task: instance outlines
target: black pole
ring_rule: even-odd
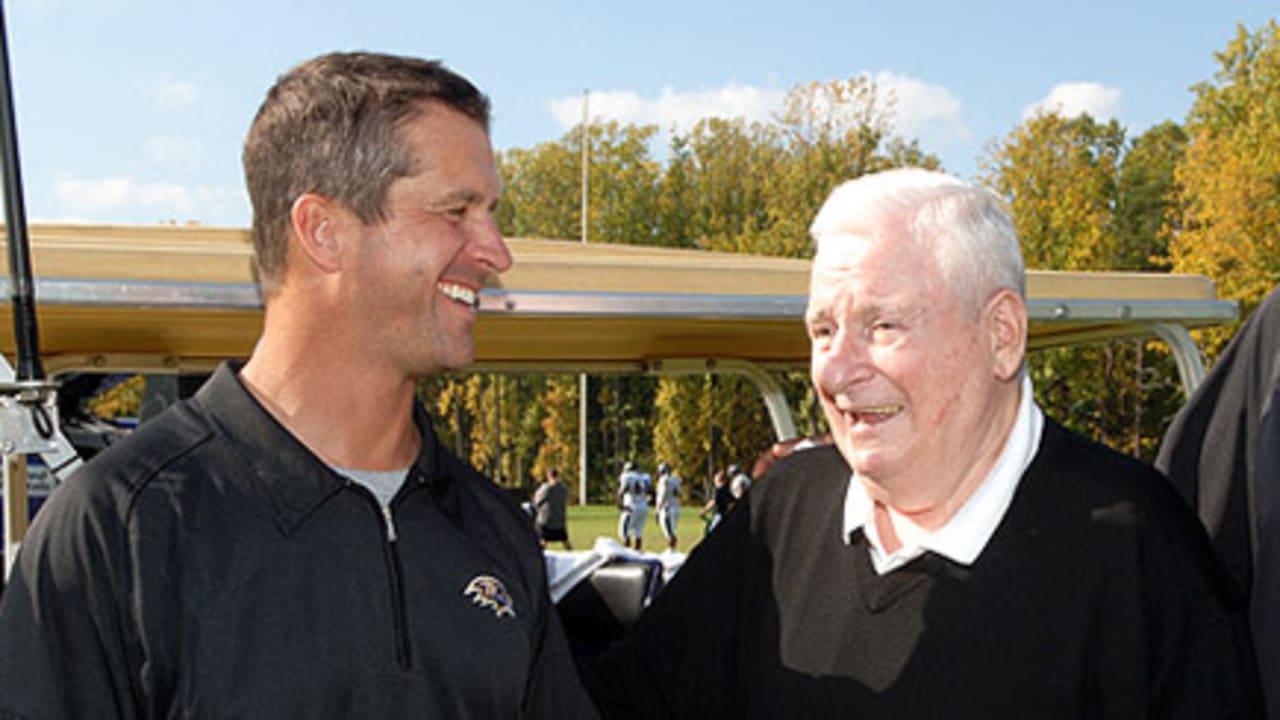
[[[0,81],[3,95],[0,104],[0,141],[3,145],[3,171],[12,310],[17,353],[16,362],[16,380],[44,380],[44,372],[40,362],[37,324],[35,315],[34,288],[29,249],[29,242],[22,189],[7,42],[7,29],[4,18],[3,0],[0,0]]]

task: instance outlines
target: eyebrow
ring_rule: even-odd
[[[447,192],[434,201],[443,205],[457,203],[474,204],[484,199],[483,193],[468,189],[458,189]]]
[[[803,319],[806,326],[829,319],[831,317],[831,313],[829,309],[825,307],[821,307],[811,310],[807,308]]]
[[[492,200],[485,202],[485,194],[471,189],[461,188],[449,191],[432,201],[433,207],[448,206],[457,204],[472,205],[484,203],[487,209],[491,211],[495,209],[500,199],[500,195],[495,195]]]
[[[874,302],[856,308],[848,315],[857,320],[886,316],[908,318],[917,316],[923,309],[910,304]],[[829,320],[836,315],[828,305],[806,310],[804,318],[806,325],[816,322]]]

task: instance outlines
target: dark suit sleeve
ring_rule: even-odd
[[[1252,636],[1262,678],[1280,677],[1280,440],[1280,304],[1280,292],[1273,291],[1240,329],[1203,382],[1171,424],[1162,443],[1155,465],[1166,473],[1181,497],[1192,505],[1211,536],[1213,545],[1248,599]],[[1280,681],[1267,682],[1269,718],[1280,720]]]

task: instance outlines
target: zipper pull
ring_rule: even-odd
[[[393,518],[392,511],[389,505],[381,507],[387,530],[387,535],[388,541],[393,543],[397,541],[397,536],[395,524]]]

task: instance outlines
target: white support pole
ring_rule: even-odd
[[[5,453],[4,458],[3,479],[4,503],[4,577],[7,581],[28,526],[28,506],[26,460],[25,455],[20,453]]]
[[[1175,323],[1156,323],[1151,326],[1153,332],[1169,346],[1176,362],[1185,395],[1189,398],[1194,391],[1204,379],[1205,371],[1201,354],[1185,326]]]
[[[588,392],[589,382],[587,373],[580,373],[579,378],[579,431],[578,454],[579,476],[579,504],[585,506],[588,501],[587,485],[588,471],[588,411]]]
[[[741,360],[722,360],[717,363],[722,371],[745,376],[755,384],[769,412],[775,434],[778,440],[789,439],[798,436],[782,387],[772,375],[753,363]]]
[[[579,504],[585,506],[588,502],[587,486],[588,482],[588,374],[579,372],[579,436],[578,440],[579,490]],[[589,125],[589,91],[584,89],[583,96],[583,110],[581,130],[581,241],[584,245],[588,242],[589,226],[589,154],[590,136],[588,131]]]

